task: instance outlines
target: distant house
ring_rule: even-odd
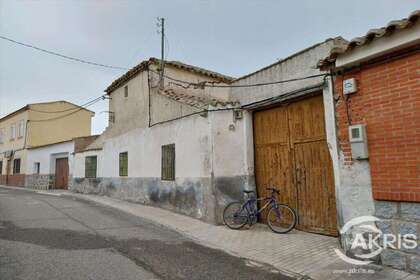
[[[409,233],[419,236],[420,232],[420,52],[420,11],[415,11],[407,18],[390,22],[387,26],[371,30],[364,36],[353,39],[349,43],[333,49],[328,55],[319,62],[319,67],[325,70],[329,70],[335,75],[334,84],[330,94],[334,96],[338,142],[338,164],[336,170],[336,176],[341,185],[341,200],[344,215],[347,219],[355,217],[354,213],[361,215],[373,214],[383,220],[376,225],[385,233],[399,236]],[[383,264],[410,271],[420,273],[420,250],[393,249],[389,248],[381,253],[381,260]],[[362,212],[362,205],[371,206]]]
[[[86,109],[65,101],[52,102],[29,104],[22,108],[5,116],[0,119],[0,184],[15,186],[24,186],[42,188],[67,188],[69,169],[68,160],[69,154],[73,152],[72,138],[91,135],[91,119],[94,113]]]

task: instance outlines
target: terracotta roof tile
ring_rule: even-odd
[[[210,105],[215,107],[220,106],[224,107],[229,106],[235,106],[239,104],[239,102],[233,101],[226,101],[214,98],[210,98],[199,96],[189,94],[170,88],[166,88],[168,89],[158,91],[159,94],[175,101],[192,106],[193,107],[201,109],[207,109]]]
[[[335,48],[331,49],[329,56],[323,59],[318,62],[318,67],[324,67],[329,65],[333,63],[339,55],[349,52],[353,50],[358,47],[362,46],[378,38],[389,35],[397,31],[406,29],[412,27],[418,20],[420,16],[420,10],[415,10],[417,11],[412,12],[408,17],[400,20],[395,20],[391,21],[384,27],[369,30],[364,36],[354,38],[349,42]]]
[[[116,89],[134,77],[141,72],[148,69],[149,65],[153,64],[157,65],[160,63],[160,59],[155,58],[151,58],[148,60],[142,61],[141,63],[132,68],[127,72],[119,78],[112,82],[110,86],[105,89],[105,92],[109,94]],[[175,68],[182,69],[194,73],[209,77],[217,80],[221,82],[227,83],[231,82],[234,78],[212,71],[202,68],[195,66],[190,65],[177,61],[165,61],[165,65],[174,67]]]

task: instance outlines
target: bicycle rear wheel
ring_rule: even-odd
[[[238,202],[232,202],[226,206],[223,212],[223,220],[226,226],[227,226],[232,229],[239,229],[241,228],[247,223],[248,219],[248,214],[242,203]]]
[[[296,215],[293,209],[292,210],[289,206],[280,204],[277,208],[273,206],[269,211],[267,215],[267,223],[269,227],[273,232],[278,233],[282,233],[282,234],[290,232],[295,226],[297,221]]]

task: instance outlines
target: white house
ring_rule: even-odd
[[[299,216],[298,229],[337,236],[337,229],[343,224],[341,207],[346,198],[341,197],[339,181],[335,177],[334,169],[337,164],[337,146],[335,133],[333,99],[328,90],[328,77],[316,67],[318,61],[329,53],[332,48],[345,43],[344,39],[336,38],[315,45],[262,69],[238,79],[234,79],[206,70],[177,62],[165,62],[164,88],[160,87],[159,60],[153,59],[143,62],[112,83],[106,90],[110,97],[110,123],[105,132],[85,150],[75,154],[75,168],[71,185],[71,190],[89,193],[97,193],[132,201],[160,206],[210,222],[217,223],[221,221],[221,212],[228,201],[243,198],[242,189],[256,190],[259,196],[264,196],[266,186],[276,186],[281,192],[280,199],[295,208]],[[371,207],[362,200],[356,211]],[[93,173],[85,172],[94,169]]]
[[[67,186],[68,179],[72,173],[71,167],[72,165],[72,154],[74,150],[74,140],[70,140],[64,142],[46,145],[34,148],[28,148],[27,154],[25,187],[30,188],[47,190],[45,189],[50,189],[57,185]],[[56,184],[56,182],[64,179],[64,184]]]
[[[88,193],[98,193],[132,201],[156,205],[211,222],[216,222],[221,207],[229,197],[225,198],[223,193],[217,190],[216,181],[232,175],[241,176],[249,172],[244,163],[242,147],[243,131],[240,127],[242,120],[235,117],[233,108],[237,106],[237,102],[229,101],[228,89],[203,89],[176,85],[176,80],[164,77],[164,90],[161,90],[158,70],[160,61],[153,58],[140,64],[112,83],[106,90],[110,98],[110,119],[109,126],[103,134],[83,151],[75,152],[75,167],[70,190]],[[199,83],[205,81],[220,85],[226,85],[232,78],[210,71],[178,62],[165,62],[165,75],[193,83]],[[230,186],[227,192],[233,192],[232,197],[239,197],[242,191]],[[241,188],[247,187],[247,179],[239,184]]]

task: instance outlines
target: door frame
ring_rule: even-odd
[[[61,189],[68,189],[69,175],[69,157],[67,156],[64,156],[60,157],[55,157],[54,160],[55,165],[54,180],[54,189],[57,189],[57,162],[60,160],[67,160],[67,184]]]
[[[327,113],[326,106],[329,106],[326,101],[325,94],[329,92],[329,90],[322,89],[318,89],[307,93],[303,95],[291,97],[287,99],[281,101],[270,104],[248,109],[251,114],[252,131],[253,139],[253,157],[254,171],[256,192],[258,196],[258,187],[256,177],[256,164],[257,166],[256,157],[255,130],[254,123],[254,114],[257,112],[264,111],[275,108],[280,107],[286,107],[290,104],[306,100],[312,97],[318,96],[322,96],[323,108],[325,126],[325,141],[329,147],[329,139],[328,130],[330,126],[327,120]],[[336,223],[335,223],[337,230],[334,236],[338,236],[341,223],[340,222],[341,218],[340,211],[341,208],[337,199],[338,195],[337,173],[336,164],[337,160],[332,153],[332,148],[328,147],[329,154],[331,161],[331,170],[333,178],[333,183],[336,217]],[[289,158],[291,165],[295,166],[296,163],[294,159],[294,155],[292,153]],[[298,192],[297,188],[294,183],[294,190],[297,199],[298,196]],[[335,126],[335,118],[333,117],[334,124],[333,135],[336,135]],[[316,234],[327,235],[331,234],[315,232]],[[295,175],[293,170],[292,179],[295,182]],[[333,98],[331,95],[331,100],[333,103]],[[298,205],[298,201],[296,201],[296,206]],[[334,109],[333,111],[332,111],[334,116]]]

